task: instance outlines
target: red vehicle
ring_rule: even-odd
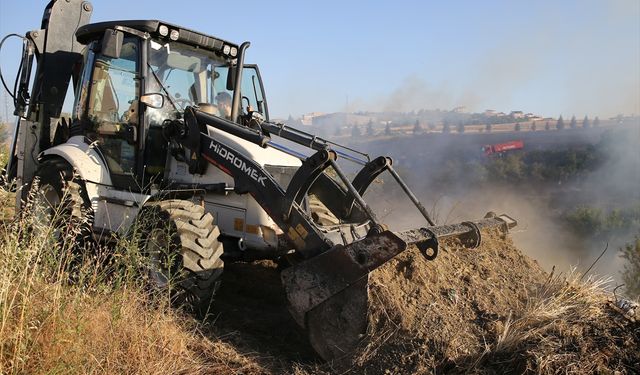
[[[510,141],[505,143],[496,144],[492,145],[486,145],[482,147],[483,153],[487,156],[494,154],[501,154],[508,151],[517,150],[523,149],[525,143],[521,140],[514,141]]]

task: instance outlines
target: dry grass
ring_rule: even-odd
[[[612,294],[605,292],[607,279],[580,279],[581,275],[572,272],[567,275],[547,274],[517,250],[510,241],[494,238],[485,242],[481,249],[471,251],[459,249],[452,245],[433,262],[425,262],[416,251],[409,251],[372,274],[370,299],[372,304],[368,337],[349,369],[352,373],[438,373],[517,374],[524,373],[545,374],[568,373],[634,373],[640,371],[640,326],[626,319],[607,305]]]
[[[505,323],[503,329],[496,342],[494,352],[509,351],[515,351],[519,344],[538,337],[551,337],[545,334],[554,329],[558,323],[575,322],[586,319],[593,320],[600,319],[604,316],[602,306],[605,299],[603,287],[610,283],[610,279],[588,279],[584,282],[580,281],[580,274],[573,272],[566,277],[559,275],[550,275],[549,280],[535,291],[521,311],[515,312],[516,316],[510,315]]]
[[[211,338],[203,337],[197,322],[170,307],[166,296],[149,296],[138,275],[139,266],[135,244],[122,241],[104,257],[92,251],[90,256],[81,256],[72,243],[73,230],[68,232],[63,243],[54,240],[54,228],[39,223],[36,215],[25,215],[21,220],[4,224],[0,234],[0,374],[44,373],[61,374],[81,373],[104,374],[128,373],[132,374],[265,373],[264,369],[229,345]]]
[[[428,262],[415,250],[405,252],[372,274],[370,296],[372,306],[369,337],[356,359],[338,366],[352,373],[526,373],[548,374],[563,373],[640,373],[640,328],[607,307],[602,280],[581,281],[577,274],[547,275],[532,261],[520,253],[508,239],[488,238],[480,249],[471,251],[458,249],[453,243],[433,262]],[[94,248],[81,253],[73,243],[74,228],[68,228],[66,241],[56,241],[54,228],[39,223],[36,215],[25,215],[21,220],[5,223],[0,233],[0,374],[44,373],[59,374],[261,374],[292,373],[297,375],[336,373],[336,366],[300,363],[291,358],[280,358],[259,350],[246,354],[237,349],[251,347],[241,345],[248,332],[241,331],[230,334],[238,337],[216,337],[216,327],[204,325],[170,306],[168,295],[150,295],[139,276],[141,263],[135,243],[123,239],[107,251]],[[11,196],[0,196],[0,207],[12,204]]]
[[[505,370],[509,368],[544,374],[553,374],[558,372],[580,374],[616,370],[626,370],[623,359],[626,354],[633,356],[632,347],[627,347],[621,340],[625,335],[606,323],[611,321],[611,311],[607,311],[606,306],[607,297],[603,289],[612,280],[591,278],[581,282],[580,274],[573,272],[568,275],[550,275],[548,280],[534,291],[522,309],[510,312],[494,342],[488,345],[484,352],[466,359],[467,363],[465,367],[468,372],[486,372],[487,368],[496,364]],[[609,349],[605,343],[614,344]]]

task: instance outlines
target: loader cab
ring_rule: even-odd
[[[109,171],[113,185],[117,188],[142,192],[152,186],[160,186],[164,183],[168,154],[168,144],[162,132],[163,121],[179,119],[187,106],[193,106],[216,116],[232,121],[230,109],[233,105],[232,99],[237,96],[239,112],[236,121],[244,124],[255,115],[268,119],[267,105],[258,68],[254,65],[244,66],[241,84],[235,84],[238,56],[238,46],[222,40],[159,21],[115,21],[82,26],[76,34],[79,41],[87,46],[84,56],[82,73],[76,87],[76,98],[70,135],[80,135],[98,151]],[[240,95],[234,95],[234,90],[241,90]]]

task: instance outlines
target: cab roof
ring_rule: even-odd
[[[100,39],[106,29],[110,29],[127,28],[136,30],[143,33],[148,33],[155,37],[170,39],[169,34],[163,36],[160,32],[160,26],[166,26],[169,31],[176,30],[179,34],[177,41],[207,49],[213,51],[218,52],[222,50],[224,45],[228,45],[231,47],[239,48],[236,44],[205,34],[163,21],[157,20],[120,20],[88,24],[80,27],[76,32],[76,38],[81,44],[86,44],[94,40]]]

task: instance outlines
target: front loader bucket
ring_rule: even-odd
[[[479,246],[481,242],[481,233],[487,229],[496,228],[505,233],[516,225],[516,221],[505,215],[500,216],[488,215],[484,220],[415,229],[398,232],[385,231],[378,234],[374,234],[345,246],[338,245],[321,254],[282,271],[282,279],[292,315],[299,325],[307,330],[311,345],[325,361],[343,357],[353,351],[364,336],[367,327],[369,306],[368,295],[368,274],[414,244],[429,260],[437,257],[439,241],[448,238],[458,238],[464,246],[471,248]]]

